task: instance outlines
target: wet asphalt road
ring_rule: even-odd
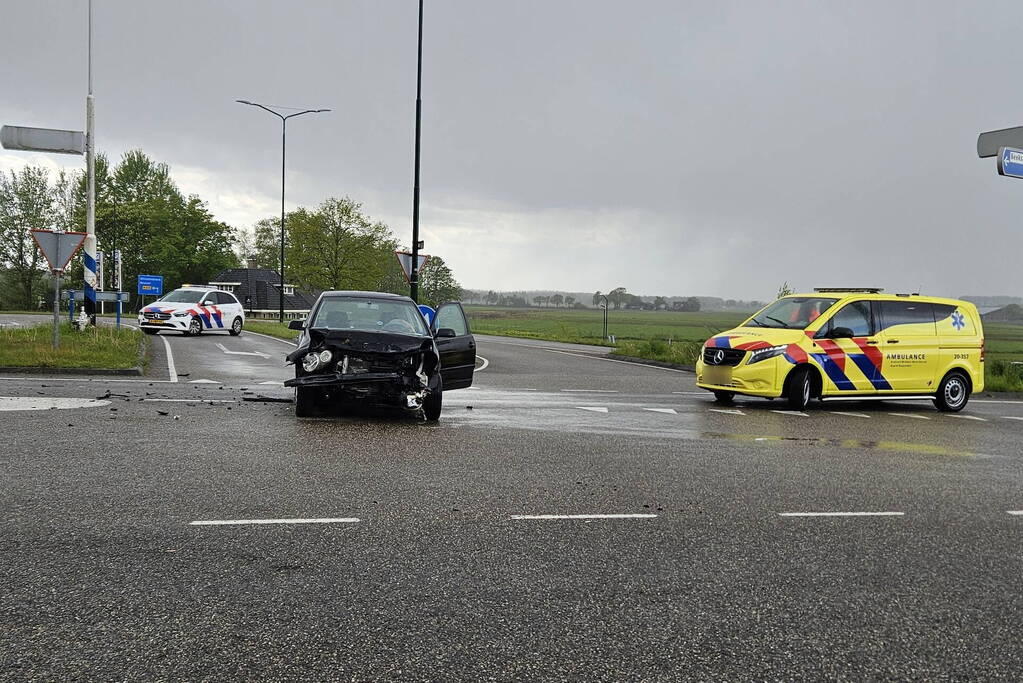
[[[92,399],[91,408],[1,411],[0,500],[0,677],[12,679],[211,678],[465,680],[888,679],[1018,679],[1023,657],[1019,645],[1023,515],[1021,452],[1023,402],[980,396],[959,418],[938,413],[927,403],[845,404],[794,414],[775,402],[745,401],[721,408],[693,389],[693,375],[611,361],[595,349],[481,336],[475,389],[448,393],[439,425],[379,414],[296,421],[289,403],[244,400],[289,395],[279,384],[291,371],[280,364],[288,344],[252,335],[155,338],[150,376],[138,381],[0,378],[0,397],[28,397],[22,408],[56,397]],[[298,518],[359,520],[317,524],[195,525],[190,522]],[[617,519],[522,519],[520,515],[637,514]],[[787,516],[823,512],[887,513],[844,517]]]

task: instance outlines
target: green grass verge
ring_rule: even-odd
[[[695,364],[702,347],[702,343],[690,341],[674,342],[670,344],[665,341],[654,339],[639,341],[628,341],[618,344],[612,355],[619,355],[691,367]]]
[[[132,328],[124,327],[118,330],[110,326],[101,326],[78,332],[67,322],[61,325],[60,348],[52,349],[52,325],[44,324],[30,327],[6,328],[0,330],[0,366],[13,367],[124,369],[142,366],[144,362],[143,351],[145,345],[140,344],[140,333]]]
[[[254,332],[283,339],[290,340],[296,339],[300,333],[298,330],[291,330],[287,326],[275,321],[257,320],[247,319],[244,324],[244,329]]]

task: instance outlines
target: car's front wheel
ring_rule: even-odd
[[[436,388],[430,391],[424,400],[423,406],[423,410],[426,420],[431,422],[439,420],[442,409],[443,397],[441,380],[438,376],[438,380]]]
[[[716,402],[720,404],[728,405],[732,404],[735,394],[734,392],[714,390],[713,393]]]
[[[230,335],[236,336],[240,335],[243,326],[243,322],[240,317],[236,317],[233,321],[231,327],[229,331]]]
[[[318,390],[306,387],[296,387],[294,400],[296,417],[314,417],[317,413],[317,406]]]
[[[148,335],[154,335],[158,333],[158,329],[148,328],[142,328],[143,332]]]
[[[202,324],[201,320],[197,317],[193,317],[190,322],[189,327],[187,333],[190,336],[198,336],[202,331]]]
[[[789,408],[795,410],[804,410],[808,405],[812,396],[813,379],[809,368],[804,367],[793,370],[789,379],[785,395]]]

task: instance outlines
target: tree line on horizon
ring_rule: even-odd
[[[763,308],[764,302],[691,296],[687,297],[656,296],[644,297],[631,294],[623,287],[617,287],[605,293],[598,291],[581,299],[582,293],[544,292],[501,292],[493,290],[463,290],[464,300],[470,304],[514,308],[540,307],[580,309],[595,308],[601,306],[606,295],[608,305],[614,309],[685,311],[697,311],[709,308],[715,309],[748,311]]]
[[[122,290],[131,293],[134,300],[138,274],[163,275],[165,292],[186,283],[205,283],[225,269],[238,267],[251,257],[262,269],[279,270],[280,218],[265,218],[249,229],[237,229],[215,218],[199,195],[184,195],[171,178],[170,166],[153,160],[140,150],[131,150],[113,165],[104,153],[96,156],[96,248],[105,254],[105,289],[113,289],[113,252],[118,249],[122,255]],[[287,283],[309,292],[330,289],[362,289],[408,294],[408,286],[393,252],[401,246],[386,224],[368,218],[353,199],[326,198],[316,209],[299,208],[287,215],[285,267]],[[30,236],[29,229],[85,230],[86,184],[85,172],[60,170],[53,175],[48,167],[28,165],[19,170],[0,174],[0,309],[30,310],[49,307],[53,286],[46,262]],[[450,268],[436,255],[428,261],[421,274],[421,299],[432,304],[459,299],[462,291]],[[65,274],[64,287],[82,289],[83,264],[79,253]]]

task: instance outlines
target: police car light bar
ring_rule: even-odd
[[[832,287],[820,287],[814,288],[814,292],[820,293],[822,292],[845,293],[879,293],[883,291],[883,288],[854,288]]]

